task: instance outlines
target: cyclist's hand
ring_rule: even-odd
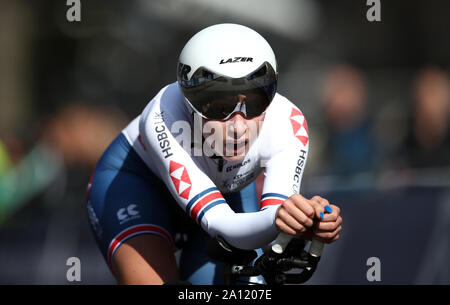
[[[308,239],[313,238],[325,243],[330,243],[335,241],[339,239],[339,234],[342,229],[342,218],[340,215],[340,208],[333,204],[329,204],[328,200],[319,196],[314,196],[311,200],[319,205],[327,212],[323,214],[323,219],[316,220],[313,227],[306,235]]]
[[[282,232],[311,240],[311,232],[312,232],[315,219],[320,219],[325,212],[324,206],[316,200],[308,199],[299,194],[294,194],[281,204],[276,213],[275,224],[278,229]]]

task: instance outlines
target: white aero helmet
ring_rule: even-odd
[[[267,41],[257,32],[245,26],[234,24],[219,24],[205,28],[193,36],[184,47],[179,57],[177,76],[180,87],[190,107],[204,118],[216,120],[225,120],[231,117],[234,113],[239,112],[247,118],[251,118],[261,115],[266,109],[275,95],[277,86],[277,65],[274,53]]]

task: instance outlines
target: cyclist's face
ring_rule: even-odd
[[[248,152],[251,145],[256,138],[261,127],[265,117],[265,113],[264,113],[257,117],[250,119],[246,119],[241,112],[236,112],[227,121],[207,120],[204,125],[210,125],[209,128],[203,128],[204,131],[203,135],[205,139],[209,139],[215,141],[211,146],[215,153],[232,162],[241,160]],[[209,131],[211,132],[205,132],[205,130]]]

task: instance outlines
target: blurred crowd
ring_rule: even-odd
[[[377,172],[388,169],[393,170],[424,168],[434,168],[438,170],[450,166],[450,110],[450,82],[448,72],[436,66],[427,66],[422,68],[413,75],[409,88],[410,97],[404,109],[406,119],[398,119],[391,128],[403,130],[399,133],[385,128],[378,128],[376,120],[379,111],[376,100],[370,106],[367,100],[370,100],[367,81],[362,70],[354,66],[342,64],[331,68],[324,77],[320,100],[326,125],[325,144],[319,161],[322,165],[322,172],[341,175],[364,172]]]
[[[76,103],[71,103],[63,107],[53,116],[43,119],[38,129],[29,131],[33,134],[31,143],[13,134],[1,134],[0,139],[0,226],[3,219],[24,204],[43,192],[67,171],[77,169],[87,175],[94,167],[98,159],[109,144],[117,135],[127,122],[126,116],[120,111],[114,109]]]

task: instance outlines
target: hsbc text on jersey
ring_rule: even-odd
[[[293,189],[294,193],[299,193],[300,189],[300,179],[303,168],[305,163],[306,155],[306,150],[302,149],[300,152],[300,155],[298,160],[297,161],[297,166],[296,166],[294,175],[293,180],[294,180]]]
[[[155,131],[158,133],[157,138],[160,147],[162,152],[164,153],[164,158],[166,159],[171,156],[173,155],[170,150],[171,150],[171,145],[166,132],[166,128],[163,121],[161,115],[161,121],[155,121]]]

